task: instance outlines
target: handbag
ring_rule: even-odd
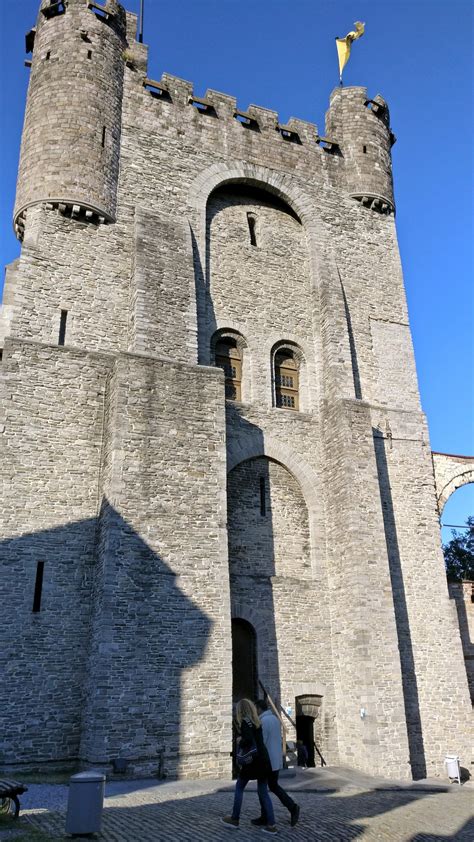
[[[237,752],[236,759],[237,764],[241,767],[244,767],[250,765],[256,759],[257,755],[257,746],[253,740],[250,742],[240,742]]]
[[[249,766],[254,761],[257,756],[257,746],[253,743],[247,743],[244,745],[240,744],[237,750],[237,766]]]

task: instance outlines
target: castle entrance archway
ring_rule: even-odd
[[[255,699],[257,695],[258,680],[257,667],[257,650],[255,629],[248,621],[235,617],[232,621],[232,695],[234,703],[243,698]]]
[[[306,749],[307,753],[307,764],[310,768],[315,766],[315,743],[316,735],[315,730],[316,720],[319,715],[322,697],[315,695],[305,695],[296,698],[296,732],[297,740],[302,742]]]

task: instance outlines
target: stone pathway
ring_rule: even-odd
[[[450,840],[474,840],[474,790],[467,787],[434,791],[429,786],[376,789],[373,780],[371,788],[337,776],[329,769],[324,777],[298,776],[296,780],[281,781],[301,806],[301,818],[297,826],[291,829],[287,812],[274,797],[279,840],[297,842],[335,842],[358,839],[368,842],[446,842]],[[226,842],[234,839],[241,842],[256,842],[270,837],[250,825],[250,818],[258,815],[258,799],[253,787],[246,790],[239,830],[228,828],[220,822],[220,817],[231,810],[233,787],[213,781],[193,781],[162,783],[151,781],[112,782],[107,784],[101,833],[94,838],[101,842]],[[32,785],[22,799],[22,816],[14,835],[4,836],[5,831],[0,831],[0,839],[13,840],[18,832],[21,842],[44,842],[71,839],[65,835],[65,814],[67,802],[67,787]]]

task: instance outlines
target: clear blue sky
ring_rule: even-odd
[[[380,92],[390,104],[392,127],[398,139],[393,151],[398,230],[423,407],[428,417],[432,450],[462,454],[474,454],[473,240],[473,134],[473,0],[246,0],[179,0],[172,4],[157,0],[145,0],[145,42],[150,45],[149,76],[159,78],[163,70],[194,82],[196,94],[203,95],[208,87],[237,96],[241,110],[253,103],[277,110],[283,123],[292,115],[315,122],[323,129],[329,94],[338,81],[334,36],[344,36],[358,19],[366,22],[366,35],[353,45],[352,55],[344,73],[345,85],[367,85],[371,97]],[[28,71],[24,66],[24,33],[34,24],[39,0],[0,1],[2,153],[0,243],[0,263],[6,264],[20,252],[10,226]],[[474,512],[474,485],[459,490],[447,505],[445,523],[464,523],[466,515]],[[125,2],[127,9],[138,12],[139,0]]]

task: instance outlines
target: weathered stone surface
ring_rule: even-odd
[[[233,98],[209,89],[205,98],[194,98],[192,84],[167,74],[150,92],[146,46],[134,42],[136,18],[108,0],[103,21],[81,1],[69,0],[62,15],[39,16],[21,157],[16,217],[23,253],[8,272],[0,328],[3,350],[1,374],[2,503],[3,681],[1,706],[4,764],[65,761],[104,764],[123,756],[139,771],[200,777],[230,774],[232,699],[231,617],[249,621],[256,631],[259,676],[276,700],[294,709],[299,696],[319,699],[315,733],[325,759],[398,778],[441,773],[445,751],[455,751],[469,765],[468,718],[471,708],[458,624],[446,587],[428,432],[421,412],[394,220],[388,110],[380,96],[369,101],[364,88],[339,88],[332,94],[325,132],[331,143],[318,144],[317,128],[293,119],[282,131],[276,112],[252,105],[238,112]],[[242,401],[225,401],[223,372],[215,367],[215,336],[233,336],[242,355]],[[299,411],[278,408],[274,360],[280,348],[293,349],[299,380]],[[40,610],[33,609],[39,563],[45,565]],[[261,478],[268,506],[261,513]]]

